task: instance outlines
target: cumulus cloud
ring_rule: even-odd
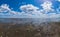
[[[6,4],[2,4],[0,7],[0,16],[1,14],[6,15],[18,14],[15,10],[14,12],[10,7],[9,9],[9,5]],[[4,14],[4,13],[5,13],[6,14]]]
[[[53,11],[52,6],[53,8],[52,3],[53,2],[47,1],[42,4],[41,5],[43,9],[45,12],[46,13],[50,11]]]
[[[5,12],[10,11],[10,9],[8,5],[6,4],[2,4],[0,7],[0,12]]]
[[[41,5],[43,9],[41,9],[31,4],[23,5],[19,7],[21,11],[22,12],[13,11],[10,7],[9,9],[9,5],[5,4],[1,5],[0,8],[0,17],[1,15],[5,16],[6,15],[7,18],[7,15],[11,15],[8,17],[17,18],[56,18],[60,17],[60,14],[55,13],[60,11],[59,10],[60,8],[57,9],[57,11],[52,8],[52,2],[48,1],[45,2],[41,4]],[[7,12],[7,14],[3,14],[5,13],[3,12]]]
[[[41,4],[41,5],[43,9],[39,9],[39,8],[31,4],[20,6],[20,9],[23,10],[21,11],[25,13],[21,15],[25,15],[24,14],[30,17],[31,16],[33,18],[58,18],[60,14],[56,14],[56,11],[52,8],[53,6],[52,7],[52,2],[48,1],[45,2]],[[47,14],[48,13],[50,14]]]
[[[33,13],[31,12],[36,11],[40,8],[33,6],[35,5],[29,4],[28,5],[24,5],[20,7],[20,11],[21,9],[23,12],[30,13],[28,12]]]

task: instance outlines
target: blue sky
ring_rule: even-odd
[[[42,4],[44,1],[43,0],[0,0],[0,5],[2,5],[2,4],[8,4],[11,8],[13,8],[14,10],[19,11],[18,7],[19,8],[19,6],[21,6],[21,5],[25,5],[25,4],[32,4],[35,5],[35,6],[40,7],[41,9],[40,4]],[[59,5],[60,3],[59,1],[52,0],[52,1],[50,0],[49,1],[53,2],[53,6],[55,6],[54,8],[58,8]],[[17,8],[18,10],[16,10]],[[46,1],[46,0],[45,1]]]
[[[27,18],[31,17],[32,19],[32,17],[37,18],[52,18],[53,15],[53,18],[57,18],[58,17],[59,19],[60,13],[60,0],[0,0],[0,18],[4,17],[5,18],[11,17],[12,19],[12,17],[15,18],[16,17],[17,18],[21,17],[19,18],[23,17],[23,18],[27,17]],[[47,5],[47,3],[48,3],[48,4]],[[44,4],[45,4],[45,5],[44,6]],[[42,7],[42,5],[43,5],[43,6]],[[48,7],[47,8],[47,6],[48,6]]]

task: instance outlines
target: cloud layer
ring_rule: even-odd
[[[35,6],[31,4],[23,5],[19,7],[21,11],[22,12],[13,11],[10,7],[9,9],[9,5],[5,4],[2,4],[0,7],[0,18],[59,18],[60,16],[60,7],[55,10],[53,8],[53,4],[52,6],[53,3],[49,1],[47,1],[43,3],[39,6],[42,6],[42,9],[40,9],[40,8]]]

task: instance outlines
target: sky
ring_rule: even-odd
[[[0,0],[0,18],[60,18],[60,0]]]

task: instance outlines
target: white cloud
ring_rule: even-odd
[[[53,2],[47,1],[42,4],[41,5],[43,9],[45,12],[46,13],[50,11],[53,11],[52,6],[53,8],[52,3]]]
[[[29,4],[28,5],[24,5],[20,7],[20,11],[21,9],[23,13],[24,12],[22,15],[32,17],[34,18],[36,15],[38,17],[41,13],[40,14],[39,8],[34,6],[35,5]]]
[[[29,13],[30,11],[30,13],[39,9],[40,8],[33,6],[35,5],[29,4],[28,5],[24,5],[20,7],[20,11],[21,10],[24,12]]]
[[[8,14],[10,16],[8,17],[19,18],[56,18],[60,17],[60,14],[58,14],[54,13],[57,12],[53,9],[55,12],[53,12],[52,9],[52,3],[50,2],[44,2],[42,5],[43,9],[39,9],[39,8],[31,4],[24,5],[20,6],[20,10],[23,12],[12,11],[14,10],[10,9],[8,5],[6,4],[1,5],[0,8],[0,17],[1,15],[5,16],[6,14],[6,18]],[[5,15],[4,12],[7,12]],[[47,11],[47,13],[46,12],[44,11]],[[48,13],[49,11],[49,14],[47,14]]]
[[[25,12],[25,13],[21,15],[27,14],[28,17],[30,12],[31,13],[31,17],[34,18],[58,18],[60,14],[56,14],[56,10],[52,9],[52,2],[46,1],[48,2],[44,2],[42,5],[43,9],[40,9],[30,4],[21,6],[20,9],[23,11],[21,12]],[[50,14],[47,14],[48,13]]]
[[[5,12],[10,11],[10,9],[8,5],[6,4],[2,4],[0,7],[0,12]]]
[[[6,12],[10,14],[10,15],[13,14],[17,14],[17,12],[12,10],[12,9],[8,7],[10,6],[6,4],[2,4],[0,7],[0,13],[3,12],[1,13],[6,13]]]

